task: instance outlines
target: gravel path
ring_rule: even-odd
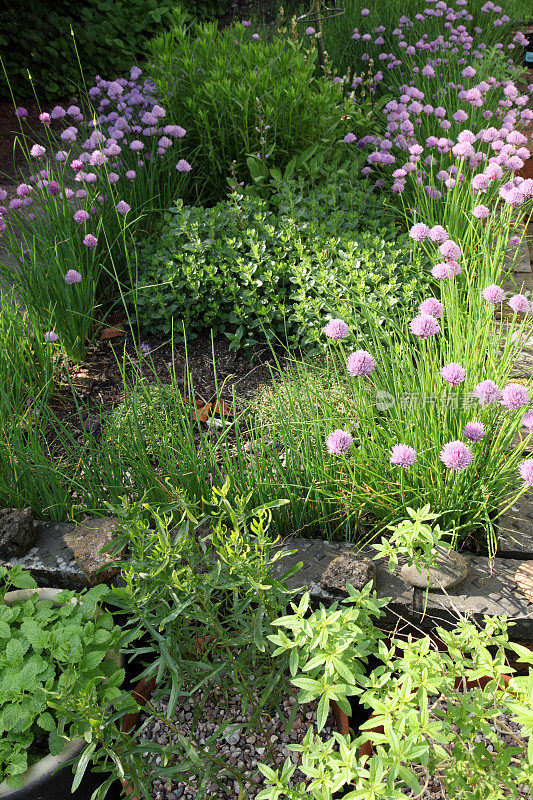
[[[178,706],[173,722],[182,735],[192,740],[193,711],[204,702],[195,731],[195,738],[199,746],[204,746],[207,740],[219,727],[222,721],[231,718],[232,722],[216,742],[215,755],[234,769],[245,774],[245,797],[253,799],[264,786],[263,777],[257,767],[258,762],[269,763],[265,739],[261,732],[250,727],[251,713],[242,714],[242,699],[237,695],[229,697],[229,705],[218,688],[214,687],[207,694],[200,690],[182,706]],[[299,709],[291,731],[287,735],[285,725],[296,702],[294,697],[288,696],[280,703],[284,719],[277,713],[270,718],[268,729],[271,741],[277,748],[276,760],[280,766],[289,757],[296,765],[300,760],[300,754],[289,751],[287,745],[301,742],[310,726],[315,726],[317,703],[310,703]],[[187,781],[173,781],[170,788],[158,779],[153,782],[152,800],[194,800],[198,786],[197,776],[190,776]],[[143,738],[148,738],[160,745],[177,744],[178,738],[175,732],[164,723],[152,719],[143,732]],[[206,797],[224,800],[239,795],[239,782],[229,775],[225,777],[219,776],[219,783],[227,788],[227,792],[213,780],[207,788]],[[336,725],[331,716],[321,734],[324,739],[330,738]],[[154,706],[160,714],[166,714],[168,698],[164,698]],[[302,781],[305,777],[297,769],[293,777],[294,782]],[[161,757],[157,755],[154,759],[155,764],[161,763]],[[140,721],[147,720],[145,715]]]

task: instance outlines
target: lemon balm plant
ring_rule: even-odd
[[[80,761],[86,767],[91,746],[91,725],[87,716],[79,714],[76,705],[86,704],[111,714],[122,695],[120,687],[125,675],[110,651],[118,651],[124,640],[123,631],[113,623],[112,614],[102,611],[102,603],[110,589],[102,585],[81,593],[66,591],[56,593],[52,599],[40,597],[34,579],[19,567],[9,569],[0,566],[0,638],[2,645],[0,660],[0,783],[5,780],[9,788],[16,789],[23,785],[25,772],[31,765],[48,754],[58,755],[69,741],[80,738],[88,743],[89,751]],[[6,593],[12,588],[31,590],[21,596],[16,595],[5,602]],[[84,772],[81,768],[74,781],[74,789],[79,783]]]

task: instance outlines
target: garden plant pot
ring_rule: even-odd
[[[136,685],[132,693],[135,700],[141,707],[145,706],[155,688],[156,683],[154,679],[149,680],[143,677]],[[337,727],[338,732],[344,735],[349,734],[349,718],[342,710],[335,701],[332,701],[331,708]],[[141,710],[125,716],[122,722],[121,729],[123,732],[128,733],[134,729],[139,721]],[[139,800],[138,796],[133,794],[133,788],[126,780],[122,780],[122,785],[127,796],[132,800]]]
[[[92,775],[89,769],[85,772],[84,778],[75,793],[71,793],[73,774],[71,768],[64,769],[64,765],[73,758],[79,755],[87,744],[83,737],[68,741],[59,755],[55,756],[48,754],[38,761],[31,765],[24,775],[24,785],[17,789],[10,789],[5,782],[0,783],[0,800],[60,800],[71,797],[75,800],[89,800],[93,792],[102,782],[102,775]],[[40,599],[53,600],[55,596],[63,590],[56,588],[38,588],[11,591],[5,594],[4,599],[5,605],[10,605],[17,601],[27,599],[37,592]],[[122,657],[118,654],[112,652],[111,657],[122,662]]]

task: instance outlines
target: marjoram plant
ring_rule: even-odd
[[[430,636],[385,639],[363,615],[363,624],[358,625],[357,610],[377,616],[384,601],[378,600],[368,585],[360,594],[349,586],[349,597],[340,607],[322,608],[304,617],[309,597],[292,606],[293,614],[278,620],[279,633],[271,636],[279,655],[291,654],[293,682],[301,691],[300,700],[320,699],[319,730],[326,717],[330,701],[334,699],[350,712],[347,696],[356,694],[370,716],[357,733],[344,735],[336,733],[325,743],[310,729],[301,745],[289,745],[289,749],[303,755],[299,768],[306,780],[296,783],[292,779],[296,768],[288,758],[281,770],[259,765],[268,785],[258,796],[258,800],[331,800],[340,793],[345,800],[401,800],[409,790],[418,797],[432,780],[456,800],[499,800],[516,796],[533,781],[532,744],[514,734],[512,747],[501,736],[511,731],[506,721],[509,715],[523,724],[522,735],[527,738],[533,720],[532,671],[533,657],[528,649],[508,642],[506,618],[485,617],[482,629],[462,618],[452,630],[437,629],[443,648],[438,650]],[[515,672],[505,661],[505,649],[513,649],[530,668],[528,677],[512,678],[507,685],[501,676]],[[359,657],[373,655],[381,663],[369,672],[360,669]],[[371,755],[359,748],[372,743]]]

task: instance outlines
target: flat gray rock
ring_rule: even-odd
[[[528,492],[498,520],[498,540],[497,557],[527,560],[533,560],[533,496]]]
[[[448,589],[456,585],[465,579],[468,573],[468,566],[465,558],[454,550],[449,550],[439,545],[435,547],[436,553],[435,565],[428,569],[424,568],[419,571],[415,565],[404,564],[401,568],[400,575],[405,582],[417,588],[433,590],[439,590]]]
[[[65,543],[64,535],[75,527],[74,523],[64,522],[57,523],[51,522],[37,522],[35,526],[36,537],[34,545],[27,554],[18,558],[14,557],[0,561],[3,566],[10,567],[17,565],[30,572],[40,586],[79,590],[88,586],[88,582]]]

